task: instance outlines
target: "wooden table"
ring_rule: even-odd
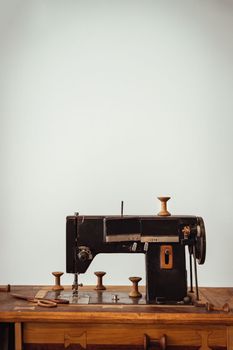
[[[70,350],[79,349],[159,349],[159,347],[153,347],[154,340],[165,334],[167,341],[167,349],[188,349],[211,350],[224,349],[233,350],[233,288],[200,288],[201,299],[220,307],[227,302],[232,310],[228,313],[217,311],[207,312],[204,307],[196,307],[191,305],[185,306],[138,305],[134,304],[129,305],[115,304],[61,305],[55,308],[43,308],[32,304],[26,301],[13,298],[10,293],[0,292],[0,330],[7,326],[14,327],[15,346],[9,345],[10,350],[57,350],[66,349]],[[52,287],[32,286],[13,286],[11,292],[26,295],[37,295],[43,291],[48,291]],[[109,293],[128,293],[130,287],[115,287],[111,286],[106,288]],[[93,287],[89,286],[81,289],[87,292],[92,291]],[[8,348],[0,345],[0,350]]]

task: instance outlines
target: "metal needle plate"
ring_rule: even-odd
[[[89,304],[90,302],[90,296],[87,294],[80,293],[78,296],[73,296],[73,293],[71,292],[61,292],[61,293],[58,297],[58,299],[65,299],[69,300],[69,303],[72,304]]]
[[[100,291],[80,292],[79,291],[78,296],[74,296],[72,292],[73,291],[61,291],[57,297],[57,298],[69,300],[70,304],[124,304],[129,305],[142,304],[146,304],[145,298],[144,294],[142,298],[129,298],[128,293],[111,291],[112,292],[104,291]],[[47,297],[53,297],[53,295],[48,292]]]

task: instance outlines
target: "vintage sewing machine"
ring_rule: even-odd
[[[100,253],[128,253],[133,254],[140,253],[145,254],[146,280],[146,303],[164,303],[166,304],[187,303],[191,302],[188,296],[187,286],[186,253],[189,255],[190,275],[190,291],[193,292],[193,264],[194,268],[196,298],[198,299],[197,262],[202,265],[205,261],[206,243],[204,223],[202,217],[190,216],[172,216],[167,210],[166,204],[169,197],[158,197],[162,205],[161,211],[157,215],[151,216],[125,216],[122,209],[121,215],[117,216],[85,216],[77,214],[76,215],[67,217],[66,236],[66,269],[68,273],[75,273],[74,289],[78,293],[78,274],[85,273],[95,256]]]

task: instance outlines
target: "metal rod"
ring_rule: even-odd
[[[78,272],[77,257],[78,243],[78,239],[79,223],[78,218],[79,214],[77,211],[75,214],[75,239],[74,256],[74,280],[72,288],[73,290],[73,296],[78,296]]]
[[[73,291],[73,295],[74,297],[78,296],[78,285],[79,287],[78,280],[78,273],[74,273],[74,282],[72,287]]]
[[[123,216],[124,202],[125,201],[121,201],[121,216]]]
[[[199,295],[198,286],[197,271],[196,253],[196,249],[194,244],[193,248],[193,252],[194,264],[195,280],[196,294],[196,298],[198,302],[199,300]]]
[[[189,261],[190,265],[189,263],[190,267],[190,290],[189,292],[193,293],[193,274],[192,259],[192,255],[190,251],[189,252]]]

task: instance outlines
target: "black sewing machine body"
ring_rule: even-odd
[[[68,216],[66,230],[66,269],[68,273],[85,273],[95,256],[100,253],[145,253],[146,282],[146,298],[149,303],[157,303],[182,302],[187,295],[187,279],[185,251],[188,250],[200,264],[204,263],[205,257],[205,237],[204,224],[202,218],[194,216],[169,216],[165,217],[159,216]],[[184,248],[189,245],[189,249]]]

